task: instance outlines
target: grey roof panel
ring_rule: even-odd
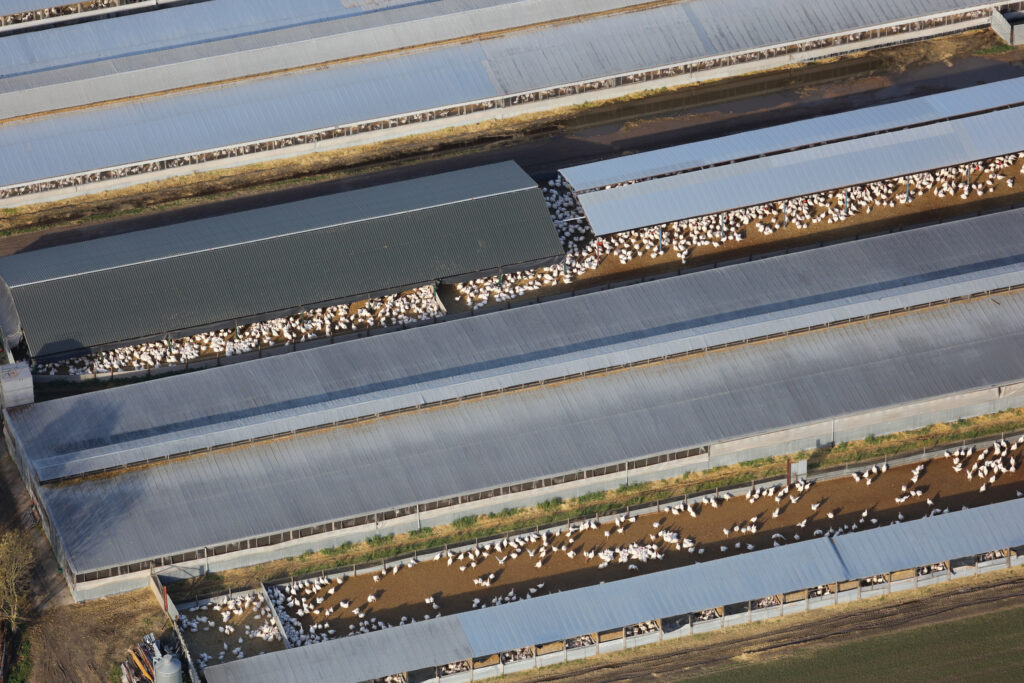
[[[845,577],[845,570],[828,539],[818,539],[649,574],[457,615],[475,655],[480,656],[558,641],[584,634],[599,632],[656,619],[684,614],[819,585]]]
[[[0,127],[0,187],[307,131],[613,75],[933,13],[975,6],[963,0],[897,0],[893,2],[860,2],[853,6],[842,0],[759,0],[752,6],[748,0],[695,0],[637,12],[627,12],[581,22],[568,22],[464,44],[454,44],[383,58],[352,61],[328,69],[239,82],[212,89],[203,89],[12,122]],[[176,8],[111,20],[118,22],[163,16],[189,8]],[[67,28],[97,27],[111,22],[93,22],[45,32],[63,36]],[[0,58],[0,64],[19,63],[20,57]],[[226,0],[189,7],[216,6]]]
[[[890,571],[923,566],[1000,549],[1024,546],[1024,500],[1018,499],[968,510],[943,514],[930,518],[837,537],[835,542],[851,577],[869,577]],[[940,491],[936,501],[939,510],[949,504],[958,509],[958,505],[943,501]]]
[[[560,171],[574,189],[580,193],[620,183],[768,154],[797,147],[822,143],[931,122],[941,119],[1024,102],[1024,78],[1015,78],[942,93],[825,116],[820,116],[756,130],[576,166]]]
[[[122,44],[140,42],[135,31],[117,32],[115,24],[91,29],[115,33],[100,45],[90,45],[83,62],[73,35],[56,42],[52,36],[25,35],[20,46],[14,43],[1,45],[11,59],[24,59],[24,53],[33,54],[36,43],[45,40],[48,47],[41,59],[10,64],[0,82],[0,119],[19,116],[222,81],[309,65],[365,56],[539,24],[641,3],[647,0],[496,0],[435,0],[431,2],[409,3],[381,10],[201,42],[182,41],[179,35],[162,42],[159,34],[141,41],[144,52]],[[167,30],[168,21],[158,27]],[[229,25],[219,27],[230,32]]]
[[[73,483],[40,486],[40,496],[73,571],[79,573],[241,539],[583,469],[844,415],[1024,380],[1024,294],[1014,293],[832,328],[808,334],[526,390],[253,445]],[[151,525],[166,518],[176,522],[156,530]],[[302,493],[281,497],[282,490]]]
[[[464,279],[497,269],[515,270],[555,262],[563,253],[541,193],[524,174],[511,162],[472,170],[481,179],[467,183],[468,189],[488,191],[470,199],[463,184],[467,171],[225,216],[117,236],[0,259],[0,271],[10,286],[31,355],[36,357],[55,356],[195,330],[229,327],[239,321],[270,318],[291,312],[403,290],[437,281]],[[195,244],[183,239],[195,235]]]
[[[393,333],[266,359],[31,405],[11,411],[10,426],[19,435],[41,480],[65,477],[188,451],[532,382],[937,301],[1024,283],[1024,243],[1023,210],[1014,210],[671,278]]]
[[[535,188],[536,182],[514,162],[506,161],[485,166],[459,170],[248,210],[70,244],[20,253],[0,259],[0,273],[11,288],[53,279],[250,243],[410,212]]]
[[[216,0],[212,2],[202,2],[85,23],[68,25],[36,32],[5,37],[0,45],[0,64],[5,74],[35,71],[118,56],[149,52],[180,46],[203,43],[360,15],[410,3],[406,0],[304,0],[300,2],[282,3],[271,0]],[[19,4],[46,7],[69,3],[58,0],[43,2],[39,0],[3,0],[9,9],[15,9]],[[429,0],[422,4],[435,5],[437,0]]]
[[[579,200],[596,234],[606,234],[714,213],[978,160],[1024,149],[1024,106],[842,142],[832,143],[800,150],[581,194]]]
[[[225,683],[233,681],[285,683],[291,681],[306,683],[312,681],[355,682],[381,678],[397,672],[411,671],[469,659],[473,653],[458,620],[452,616],[414,623],[361,635],[266,654],[206,668],[203,673],[209,683]]]

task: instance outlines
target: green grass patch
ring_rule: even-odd
[[[452,526],[458,529],[464,530],[472,528],[477,525],[478,515],[470,515],[455,519],[452,523]]]
[[[997,612],[875,636],[848,643],[805,649],[773,661],[735,666],[701,678],[710,682],[757,681],[818,682],[890,680],[1001,681],[1020,680],[1024,664],[1024,608],[1014,608]]]
[[[1013,50],[1013,47],[1004,42],[1000,41],[992,46],[980,49],[974,52],[975,55],[988,55],[1005,53]]]
[[[327,555],[336,555],[347,552],[352,548],[353,544],[350,542],[345,542],[340,545],[322,550],[321,552]]]
[[[16,654],[13,666],[11,667],[8,679],[8,683],[26,683],[29,679],[32,669],[30,640],[25,636],[21,642]]]
[[[605,497],[605,491],[594,491],[577,497],[574,502],[578,505],[584,505],[593,502],[603,500]]]
[[[563,499],[559,497],[553,497],[553,498],[540,502],[537,506],[540,510],[549,511],[555,510],[561,507],[563,503]]]

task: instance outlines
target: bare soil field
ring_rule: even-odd
[[[225,605],[223,600],[214,600],[182,611],[179,626],[191,654],[203,664],[212,664],[225,659],[236,659],[239,652],[246,657],[284,649],[284,644],[277,638],[278,632],[266,606],[255,601],[248,603],[236,596],[233,604]],[[209,661],[202,661],[203,652],[208,655]]]
[[[149,590],[143,590],[79,604],[65,605],[44,610],[27,629],[27,636],[31,643],[33,665],[30,682],[35,683],[94,683],[107,680],[112,670],[123,658],[128,648],[150,631],[160,638],[170,628],[168,621]]]
[[[977,474],[968,479],[966,472],[978,459],[976,453],[959,473],[954,470],[953,459],[940,458],[926,462],[915,478],[912,466],[895,467],[855,481],[850,477],[816,483],[802,494],[795,489],[749,501],[743,497],[694,499],[693,513],[677,509],[606,523],[596,528],[564,532],[544,540],[528,535],[519,535],[520,547],[483,547],[451,557],[427,558],[415,565],[391,565],[385,575],[360,575],[309,595],[319,614],[313,614],[296,605],[287,612],[308,630],[311,625],[326,623],[340,635],[370,627],[370,618],[390,624],[465,611],[481,606],[620,579],[638,573],[647,573],[810,538],[833,532],[854,531],[926,516],[936,511],[953,511],[1022,496],[1024,471],[1015,471],[1023,449],[1016,449],[1002,461],[1014,471],[998,475],[994,484]],[[904,486],[922,493],[900,503]],[[613,551],[614,557],[601,557],[602,551]]]

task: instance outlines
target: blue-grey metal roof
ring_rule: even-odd
[[[816,539],[520,601],[364,635],[354,636],[206,668],[204,673],[210,683],[232,683],[236,681],[299,681],[327,679],[352,682],[435,666],[449,655],[452,662],[553,642],[661,618],[666,618],[840,581],[864,578],[887,572],[1024,544],[1024,501],[1014,500],[965,511],[841,536],[834,540]],[[395,660],[393,653],[410,653]]]
[[[332,19],[318,20],[237,35],[239,28],[230,21],[210,27],[199,36],[209,40],[192,41],[190,35],[177,30],[176,22],[185,25],[204,24],[208,17],[176,12],[157,24],[152,34],[147,30],[153,19],[143,18],[133,28],[115,24],[72,29],[58,36],[27,34],[15,42],[0,44],[0,59],[23,60],[7,65],[0,83],[0,119],[26,115],[234,79],[332,61],[357,58],[453,40],[465,40],[469,36],[496,33],[641,4],[648,0],[436,0],[400,4]],[[222,13],[244,14],[229,0]],[[196,15],[210,13],[201,7]]]
[[[329,69],[247,81],[36,118],[9,122],[0,128],[0,187],[328,127],[529,91],[848,30],[975,5],[963,0],[899,0],[850,3],[838,0],[695,0],[648,9],[507,34],[486,40],[339,64]],[[110,20],[136,20],[200,6],[190,6]],[[95,27],[107,21],[81,25]]]
[[[154,12],[146,12],[5,37],[0,45],[0,66],[4,75],[40,71],[60,66],[79,64],[125,55],[155,52],[171,48],[260,34],[277,29],[313,25],[327,21],[373,13],[403,5],[414,4],[406,0],[302,0],[278,3],[273,0],[215,0],[164,8]],[[68,3],[61,0],[3,0],[0,4],[0,13],[7,14],[27,8],[50,7]],[[416,4],[439,5],[438,0],[427,0]]]
[[[882,236],[505,311],[220,368],[36,404],[11,411],[10,426],[21,441],[41,481],[67,477],[209,447],[572,374],[937,301],[1024,282],[1024,210],[1015,210]]]
[[[846,574],[837,554],[827,538],[795,544],[602,584],[509,604],[493,610],[484,609],[457,615],[473,651],[478,656],[567,639],[585,634],[601,632],[654,619],[663,618],[825,584]]]
[[[513,271],[555,263],[564,254],[539,187],[512,161],[499,164],[189,222],[0,258],[0,273],[10,290],[30,354],[37,358],[67,355],[149,339],[179,337],[198,330],[221,329],[249,321],[400,291],[439,281],[463,280],[503,270]]]
[[[1024,102],[1024,78],[1014,78],[932,95],[788,123],[735,134],[576,166],[560,171],[576,192],[580,193],[616,184],[695,169],[740,159],[746,159],[785,150],[922,124]]]
[[[978,160],[1024,149],[1024,105],[977,115],[769,156],[582,194],[578,199],[596,235],[607,234],[749,206]]]
[[[1024,545],[1024,500],[1018,499],[963,511],[951,512],[915,522],[891,525],[866,531],[837,537],[835,542],[850,577],[857,578],[877,575],[890,571],[918,567],[996,550]],[[935,503],[941,509],[947,505],[939,496]]]
[[[354,637],[344,638],[239,660],[204,669],[204,675],[209,683],[219,683],[223,681],[243,681],[247,683],[268,683],[330,681],[335,683],[365,681],[397,673],[442,665],[471,658],[473,654],[458,619],[450,617],[419,622]]]
[[[73,572],[80,573],[393,508],[707,444],[839,416],[1024,380],[1024,294],[1012,293],[851,324],[679,360],[657,363],[350,425],[129,470],[113,475],[39,487],[40,497]],[[123,406],[111,405],[113,419]]]

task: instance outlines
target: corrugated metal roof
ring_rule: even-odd
[[[608,464],[909,402],[1019,381],[1024,377],[1024,294],[1010,294],[839,327],[671,362],[650,365],[387,418],[123,472],[119,475],[39,488],[42,500],[74,572],[84,572],[274,532]]]
[[[6,75],[50,69],[58,66],[80,64],[121,55],[148,53],[175,47],[264,33],[278,29],[313,25],[343,18],[376,13],[411,4],[408,0],[302,0],[284,3],[267,0],[217,0],[212,2],[200,2],[86,23],[63,26],[42,31],[5,37],[0,46],[0,62]],[[64,0],[2,0],[7,11],[19,11],[18,6],[50,7],[68,3]],[[446,3],[435,0],[425,0],[422,4],[432,8],[443,7]],[[476,0],[476,4],[500,2],[509,0]],[[474,0],[463,0],[462,5]]]
[[[839,581],[855,579],[1024,544],[1024,501],[1017,500],[842,536],[833,540],[817,539],[615,581],[372,633],[209,667],[204,672],[210,683],[230,683],[234,681],[302,681],[324,679],[358,681],[538,645],[657,619],[672,617]],[[398,661],[393,653],[404,653]]]
[[[353,682],[383,677],[395,673],[442,665],[471,658],[472,652],[457,618],[449,617],[419,622],[367,634],[271,653],[205,668],[204,675],[209,683],[220,683],[230,681],[281,683],[288,681],[307,683],[314,681]]]
[[[547,0],[364,0],[360,2],[340,2],[328,0],[305,0],[283,4],[265,0],[218,0],[87,24],[78,24],[33,34],[19,34],[0,46],[0,60],[6,77],[44,72],[71,66],[96,65],[100,67],[76,72],[79,77],[176,63],[234,52],[249,52],[251,61],[273,65],[264,55],[277,45],[350,35],[355,57],[474,33],[477,22],[498,31],[554,16],[575,14],[642,3],[650,0],[563,0],[555,4]],[[377,45],[365,43],[360,33],[369,32],[385,42]],[[48,77],[37,83],[54,82]]]
[[[59,478],[223,444],[536,381],[937,301],[1024,282],[1024,210],[1000,213],[601,292],[404,331],[247,363],[26,406],[11,412],[10,426],[20,438],[40,480]]]
[[[14,254],[0,259],[0,272],[10,288],[132,264],[136,264],[319,230],[330,227],[536,188],[536,182],[514,162],[508,161],[464,169],[227,214],[76,243]]]
[[[942,119],[1024,102],[1024,78],[1015,78],[942,93],[825,116],[821,116],[721,137],[581,165],[559,171],[579,194],[609,185],[694,169],[739,159],[745,159],[784,150],[931,122]]]
[[[127,33],[117,24],[83,30],[85,41],[77,40],[74,32],[56,41],[50,36],[26,35],[17,43],[0,45],[0,58],[22,59],[40,52],[39,45],[47,45],[42,58],[8,65],[5,78],[0,78],[0,119],[215,82],[320,63],[353,58],[514,29],[648,2],[642,0],[436,0],[354,15],[200,42],[184,41],[168,22],[158,23],[155,41],[133,29]],[[230,34],[231,26],[219,27]]]
[[[457,615],[475,655],[479,656],[547,643],[644,622],[820,585],[845,576],[844,568],[828,539],[819,539],[640,576]]]
[[[923,566],[1000,549],[1024,546],[1024,500],[1019,499],[962,511],[952,512],[925,519],[837,537],[834,541],[851,577],[856,578],[872,576],[891,571]],[[949,505],[956,510],[961,505],[934,495],[939,510]]]
[[[512,270],[555,262],[563,253],[540,191],[512,162],[207,219],[1,258],[0,272],[10,286],[31,355],[52,356],[189,331],[230,326],[236,321],[272,317],[298,310],[402,290],[440,280],[459,279],[502,268]]]
[[[350,62],[328,69],[250,81],[9,123],[0,128],[0,186],[225,146],[348,123],[451,105],[671,64],[713,55],[853,29],[972,5],[962,0],[904,0],[849,3],[837,0],[696,0],[646,10],[511,34],[467,44],[455,44],[391,57]],[[119,22],[178,11],[185,7],[111,20]],[[94,22],[82,26],[98,26],[108,22]]]
[[[586,193],[578,198],[596,234],[606,234],[714,213],[958,164],[1024,149],[1024,106],[801,150]]]

